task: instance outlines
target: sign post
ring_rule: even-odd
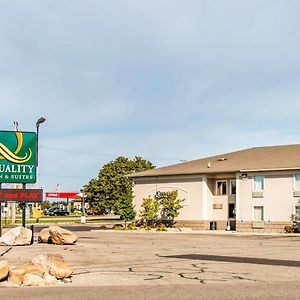
[[[12,201],[21,202],[22,210],[22,226],[25,227],[26,223],[26,202],[37,202],[42,201],[42,190],[26,190],[26,184],[31,184],[36,182],[37,150],[37,134],[34,132],[8,131],[0,131],[0,202],[5,202]],[[23,189],[1,189],[1,183],[22,183]],[[2,214],[0,207],[0,222]],[[0,234],[2,228],[0,223]]]
[[[25,227],[26,223],[26,204],[23,200],[22,202],[22,227]],[[23,184],[23,188],[24,190],[26,189],[26,185],[24,182]]]
[[[0,238],[2,235],[2,204],[0,201]],[[0,190],[2,187],[2,183],[0,183]]]

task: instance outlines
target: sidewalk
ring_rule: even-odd
[[[282,237],[299,237],[300,239],[300,234],[294,233],[269,233],[263,232],[265,233],[253,232],[241,232],[221,230],[193,230],[190,228],[184,227],[186,228],[168,228],[167,231],[156,231],[155,229],[151,230],[148,231],[143,229],[131,230],[110,230],[112,229],[105,230],[97,229],[91,231],[95,232],[99,231],[100,232],[114,232],[129,233],[148,234],[154,233],[161,234],[187,234],[192,235],[190,234],[204,235],[227,236],[270,236],[277,237],[275,236]]]

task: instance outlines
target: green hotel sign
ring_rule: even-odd
[[[5,131],[0,131],[0,183],[36,183],[36,132]]]

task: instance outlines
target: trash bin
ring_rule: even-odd
[[[217,222],[213,221],[211,222],[210,223],[210,230],[217,230]]]

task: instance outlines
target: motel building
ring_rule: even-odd
[[[154,197],[157,193],[174,190],[178,190],[178,198],[182,200],[182,208],[176,222],[176,227],[190,227],[196,230],[233,230],[247,232],[283,232],[285,225],[292,225],[291,214],[300,215],[300,205],[298,201],[300,197],[300,145],[258,147],[219,155],[168,166],[129,175],[133,181],[134,203],[136,211],[140,211],[143,199],[149,196]]]

